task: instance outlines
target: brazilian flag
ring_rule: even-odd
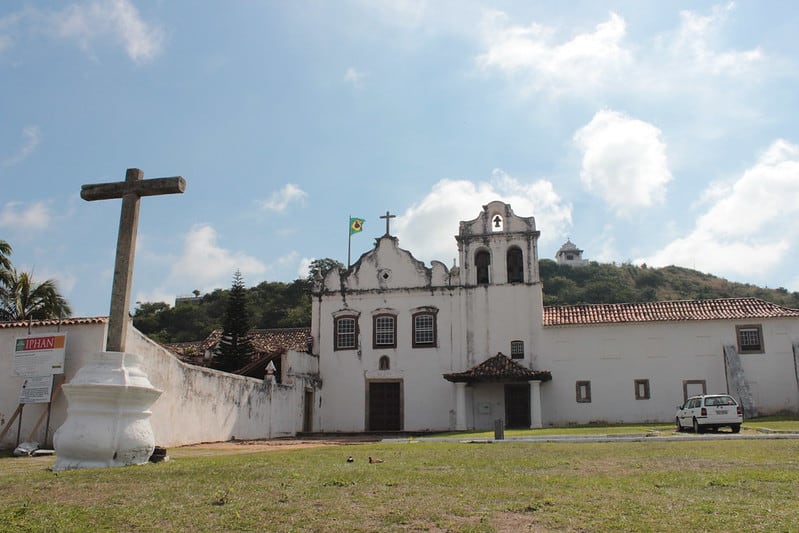
[[[350,217],[350,226],[349,233],[350,235],[361,232],[363,230],[363,226],[365,219],[360,218]]]

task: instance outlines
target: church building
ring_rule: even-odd
[[[314,431],[402,431],[490,429],[499,418],[509,427],[540,427],[597,422],[627,423],[673,421],[677,406],[688,396],[701,393],[730,393],[740,400],[748,416],[799,412],[799,311],[752,298],[544,307],[538,264],[538,231],[533,217],[518,217],[507,203],[496,201],[486,204],[475,219],[461,222],[456,238],[460,262],[451,268],[436,260],[427,266],[401,247],[386,225],[386,233],[349,269],[334,269],[314,285],[311,333],[321,379],[314,403]]]

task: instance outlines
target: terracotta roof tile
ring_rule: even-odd
[[[498,354],[464,372],[444,374],[444,378],[452,382],[488,382],[511,381],[525,381],[536,380],[547,381],[551,379],[551,373],[548,371],[536,371],[528,369],[513,361],[502,353]]]
[[[62,325],[103,324],[108,322],[108,317],[78,317],[76,318],[70,318],[46,320],[35,320],[31,322],[27,321],[0,322],[0,329],[11,328],[30,327],[42,327]]]
[[[610,304],[592,304],[544,307],[544,326],[552,326],[614,324],[645,322],[754,319],[767,318],[799,317],[799,310],[784,307],[755,298],[731,298],[725,299],[667,301],[653,302]]]

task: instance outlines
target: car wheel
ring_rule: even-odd
[[[680,423],[679,417],[676,417],[676,428],[678,432],[682,432],[683,430],[683,428]]]
[[[730,426],[731,428],[732,433],[739,433],[741,428],[741,425],[739,424],[734,424]]]
[[[697,419],[695,417],[693,420],[693,429],[694,433],[698,434],[703,432],[703,430],[698,423]]]

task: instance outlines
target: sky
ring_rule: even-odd
[[[274,1],[142,0],[2,1],[0,15],[0,238],[12,244],[14,266],[41,280],[54,278],[78,317],[108,314],[121,201],[84,201],[79,197],[82,184],[123,181],[127,168],[141,168],[146,178],[184,176],[185,194],[142,198],[132,301],[173,303],[175,296],[230,287],[237,269],[247,285],[305,277],[310,260],[329,257],[347,263],[349,216],[365,218],[364,231],[351,237],[353,262],[385,233],[385,211],[392,212],[391,234],[418,259],[452,265],[458,256],[455,238],[459,221],[473,219],[494,199],[510,203],[516,215],[536,217],[540,258],[551,258],[568,238],[591,260],[657,266],[677,265],[756,285],[799,291],[799,41],[799,4],[792,1],[687,2],[631,1],[320,0]]]

